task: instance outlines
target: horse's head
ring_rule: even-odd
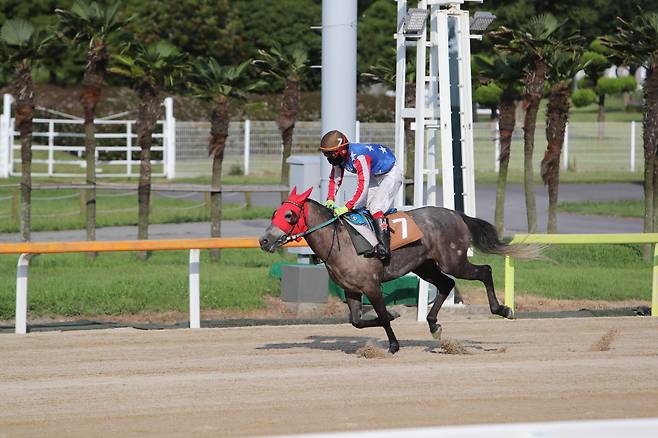
[[[308,216],[308,211],[305,207],[308,198],[314,188],[309,189],[303,193],[297,194],[294,186],[289,196],[274,212],[269,226],[259,240],[260,246],[264,251],[273,252],[287,242],[289,237],[308,230],[307,222]]]

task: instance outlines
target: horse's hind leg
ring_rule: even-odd
[[[492,271],[490,265],[474,265],[466,261],[450,273],[456,277],[468,280],[480,280],[485,285],[491,313],[499,315],[509,319],[514,319],[513,311],[508,306],[500,304],[495,293],[492,275]]]
[[[391,317],[385,306],[384,299],[381,290],[381,286],[377,284],[377,287],[370,290],[364,290],[364,292],[369,299],[378,317],[377,319],[380,325],[385,329],[389,342],[389,352],[392,354],[396,353],[399,349],[399,343],[390,325]]]
[[[441,326],[438,322],[438,313],[446,299],[454,287],[455,283],[454,280],[441,272],[433,261],[427,261],[413,272],[424,280],[431,283],[437,287],[438,294],[426,318],[429,326],[430,332],[435,339],[440,339],[441,335]]]

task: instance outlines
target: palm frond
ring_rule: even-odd
[[[248,67],[252,64],[252,60],[247,60],[237,65],[220,65],[218,61],[212,57],[197,59],[192,66],[192,72],[190,76],[189,86],[192,90],[193,97],[209,100],[214,100],[221,96],[241,98],[245,98],[247,93],[263,86],[263,81],[252,82],[248,82],[246,71]]]
[[[106,40],[111,37],[124,26],[136,17],[132,16],[126,18],[122,18],[120,13],[122,4],[121,0],[116,0],[108,4],[102,4],[95,2],[89,2],[81,0],[76,0],[69,10],[59,9],[55,10],[58,17],[58,33],[64,37],[73,41],[80,40],[90,41],[96,39]]]
[[[617,34],[602,38],[602,44],[611,50],[616,61],[621,62],[627,65],[640,65],[649,68],[658,61],[658,13],[645,13],[636,15],[631,22],[618,18]]]
[[[28,21],[21,19],[10,19],[4,23],[0,31],[0,37],[2,38],[3,42],[11,46],[23,46],[29,43],[35,32],[34,26]]]
[[[288,80],[299,80],[308,69],[309,57],[308,52],[300,46],[296,46],[284,48],[279,44],[275,42],[268,50],[258,49],[259,58],[253,62],[261,68],[261,75],[265,77],[270,77],[282,84]]]

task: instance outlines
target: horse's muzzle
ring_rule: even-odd
[[[275,239],[270,236],[262,235],[259,239],[260,248],[264,251],[272,253],[276,251],[278,245],[276,239]]]

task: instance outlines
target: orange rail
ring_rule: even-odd
[[[167,250],[190,250],[189,272],[190,328],[200,328],[200,321],[199,250],[203,249],[236,248],[259,248],[258,238],[250,237],[228,238],[157,240],[95,241],[61,242],[40,242],[10,243],[0,244],[0,254],[20,254],[17,266],[15,333],[24,335],[27,331],[28,270],[31,254],[46,254],[88,252],[150,251]],[[291,242],[287,246],[302,247],[307,245],[303,239],[299,242]]]
[[[68,242],[38,242],[6,243],[0,244],[0,254],[37,254],[60,253],[89,252],[141,251],[172,250],[242,248],[260,248],[257,238],[236,237],[231,238],[187,239],[165,240],[136,240],[114,241],[90,241]],[[300,242],[291,242],[285,247],[299,247],[308,246],[304,239]]]

